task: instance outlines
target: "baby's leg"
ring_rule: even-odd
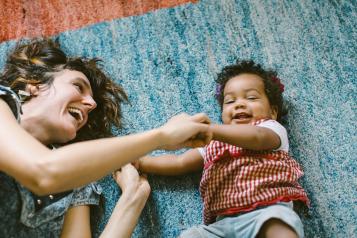
[[[223,231],[225,227],[215,223],[212,224],[207,226],[208,225],[200,225],[192,227],[187,230],[183,231],[178,238],[221,238],[226,237]]]
[[[249,214],[255,215],[255,219],[252,225],[254,231],[251,237],[264,238],[278,238],[283,237],[290,238],[304,238],[303,225],[299,217],[292,208],[292,202],[282,202],[262,208],[261,208],[251,212]]]
[[[273,218],[265,222],[259,232],[257,236],[257,238],[298,238],[298,236],[294,230],[287,224],[279,219]]]

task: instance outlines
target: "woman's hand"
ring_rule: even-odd
[[[149,184],[145,175],[139,175],[139,174],[136,168],[131,164],[127,164],[120,169],[114,172],[113,173],[113,177],[121,189],[123,195],[125,194],[129,194],[132,196],[137,196],[137,198],[140,198],[146,201],[150,193],[151,189]]]
[[[212,138],[212,133],[209,126],[210,121],[206,114],[202,113],[196,114],[192,116],[183,113],[173,117],[165,124],[158,129],[161,130],[163,136],[161,149],[172,150],[179,149],[185,147],[190,147],[192,148],[197,147],[201,147],[209,143]]]

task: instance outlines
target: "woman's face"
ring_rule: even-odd
[[[96,107],[96,103],[93,98],[92,90],[88,79],[82,72],[66,69],[54,74],[54,81],[50,85],[30,86],[30,91],[33,96],[30,100],[23,105],[23,117],[21,118],[23,127],[45,144],[58,143],[65,143],[75,138],[78,130],[85,125],[88,119],[88,114]]]

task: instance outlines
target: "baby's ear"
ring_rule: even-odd
[[[278,107],[276,106],[272,106],[271,108],[271,112],[272,118],[273,120],[277,120],[278,112]]]

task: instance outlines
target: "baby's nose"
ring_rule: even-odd
[[[245,107],[246,105],[246,104],[244,100],[236,100],[235,105],[236,108]]]

